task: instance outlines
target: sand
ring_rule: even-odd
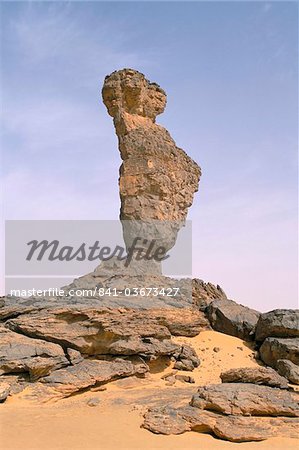
[[[177,342],[190,343],[196,350],[202,361],[201,366],[191,373],[195,380],[195,384],[182,383],[177,381],[174,387],[168,386],[161,376],[172,371],[171,367],[161,364],[151,365],[154,372],[146,379],[129,378],[110,383],[105,391],[88,391],[57,402],[42,404],[33,401],[28,387],[21,393],[9,398],[0,408],[0,449],[20,449],[71,450],[84,449],[88,450],[133,449],[143,449],[186,450],[200,449],[215,450],[219,449],[262,450],[298,450],[299,443],[296,439],[273,438],[266,441],[237,444],[220,440],[208,435],[192,432],[174,436],[155,435],[140,427],[145,406],[149,402],[155,403],[166,393],[170,398],[184,392],[185,398],[190,398],[198,385],[220,381],[219,376],[222,370],[234,367],[252,367],[258,365],[253,356],[253,349],[241,340],[212,331],[207,331],[194,338],[173,338]],[[87,404],[90,399],[99,399],[98,406],[91,407]]]

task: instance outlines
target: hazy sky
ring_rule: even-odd
[[[166,112],[156,120],[168,129],[178,145],[199,163],[203,173],[199,189],[189,216],[193,221],[193,276],[221,285],[230,297],[239,302],[263,311],[280,307],[297,307],[297,94],[298,58],[297,35],[298,25],[297,4],[293,2],[174,2],[109,2],[36,2],[26,3],[2,2],[1,47],[2,58],[1,85],[3,101],[2,112],[2,173],[5,194],[4,217],[8,219],[117,219],[119,214],[118,171],[120,160],[112,121],[101,101],[100,92],[104,76],[117,69],[132,67],[144,73],[152,81],[158,82],[169,94]]]

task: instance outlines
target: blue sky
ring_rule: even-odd
[[[156,120],[168,129],[178,145],[199,163],[203,172],[201,183],[189,216],[193,222],[193,275],[221,285],[230,297],[241,303],[263,310],[279,307],[295,307],[297,303],[297,131],[298,23],[297,4],[293,2],[51,2],[3,2],[1,6],[1,52],[2,58],[1,87],[3,102],[2,111],[2,175],[4,187],[4,218],[12,219],[117,219],[119,214],[118,171],[120,160],[112,121],[101,102],[100,91],[105,75],[124,67],[132,67],[142,72],[152,81],[158,82],[169,94],[166,112]]]

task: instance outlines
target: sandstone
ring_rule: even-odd
[[[288,360],[292,362],[297,365],[299,365],[299,338],[278,338],[270,337],[266,338],[259,350],[262,361],[266,364],[272,367],[276,368],[278,360],[283,359]]]
[[[125,266],[125,261],[120,261],[116,258],[112,258],[106,261],[102,261],[100,265],[92,272],[76,279],[69,285],[63,287],[66,293],[79,289],[92,290],[99,286],[112,291],[123,292],[126,290],[156,288],[158,291],[158,295],[154,291],[148,295],[144,296],[140,295],[123,295],[119,294],[117,297],[106,295],[96,298],[94,296],[81,298],[73,295],[62,299],[68,306],[70,301],[83,306],[116,308],[123,307],[142,310],[146,309],[179,308],[181,309],[195,306],[192,297],[192,279],[177,279],[151,273],[148,269],[141,273],[142,267],[138,267],[138,271]],[[161,295],[160,293],[164,288],[164,293],[168,288],[172,292],[177,292],[176,295]]]
[[[4,402],[9,395],[10,393],[10,384],[4,381],[0,380],[0,403]]]
[[[0,375],[0,384],[4,384],[9,386],[9,395],[14,395],[19,393],[23,391],[27,386],[32,385],[32,381],[30,379],[29,375],[26,373],[20,373],[16,374]]]
[[[299,366],[288,360],[277,360],[276,365],[277,370],[280,375],[288,379],[290,383],[291,383],[299,385]]]
[[[218,385],[209,385],[199,388],[197,393],[192,397],[191,406],[216,412],[227,415],[275,416],[299,417],[299,398],[294,394],[286,390],[264,386],[246,383],[223,383]]]
[[[66,351],[68,358],[71,364],[74,365],[80,362],[84,359],[80,352],[71,348],[68,348]]]
[[[102,94],[104,103],[107,108],[109,115],[113,117],[116,133],[118,137],[120,154],[123,161],[121,166],[119,183],[121,203],[120,217],[122,221],[124,238],[127,249],[131,247],[133,241],[136,236],[142,236],[151,239],[155,238],[157,246],[162,244],[167,251],[172,248],[176,241],[177,234],[185,222],[188,209],[192,204],[194,195],[197,190],[201,172],[199,167],[182,149],[178,148],[166,129],[155,123],[156,116],[163,112],[166,104],[166,93],[155,83],[151,83],[140,73],[130,68],[114,72],[105,78]],[[140,223],[135,221],[141,221],[148,224],[158,220],[160,229],[156,235],[156,226],[146,226],[140,234]]]
[[[245,340],[253,340],[255,329],[260,313],[252,309],[238,304],[232,300],[224,299],[219,299],[211,302],[207,307],[206,312],[212,327],[215,330],[226,334],[238,337]]]
[[[299,422],[297,418],[292,418],[280,417],[280,418],[232,416],[225,416],[209,411],[204,411],[188,406],[177,408],[167,407],[151,408],[145,413],[143,427],[154,433],[167,435],[174,434],[179,434],[192,430],[204,433],[209,433],[220,439],[235,442],[260,441],[272,437],[282,436],[296,438],[298,435],[297,430]]]
[[[193,301],[199,309],[199,310],[204,311],[209,304],[214,300],[219,299],[227,299],[226,295],[222,288],[218,285],[216,286],[211,283],[206,283],[203,281],[196,278],[192,280],[192,293]]]
[[[118,358],[111,360],[85,360],[79,363],[74,366],[70,366],[64,369],[56,370],[49,375],[41,379],[41,382],[52,388],[58,393],[65,397],[69,396],[76,392],[80,391],[92,386],[99,385],[121,378],[144,373],[149,369],[145,364],[133,364],[131,361]]]
[[[195,370],[193,369],[197,367],[200,365],[200,361],[195,351],[190,346],[184,345],[180,348],[180,350],[176,352],[173,355],[176,360],[176,362],[174,365],[174,369],[190,371]]]
[[[122,291],[127,288],[146,288],[155,287],[159,290],[168,288],[171,289],[178,288],[179,290],[176,296],[171,296],[151,295],[144,297],[140,296],[112,297],[104,296],[98,299],[89,297],[85,297],[81,300],[87,305],[116,308],[123,307],[137,309],[145,309],[178,308],[180,309],[193,307],[203,312],[208,304],[212,301],[219,298],[226,298],[224,291],[218,286],[195,279],[192,280],[187,278],[177,279],[159,275],[154,275],[146,272],[141,275],[135,273],[124,265],[124,261],[120,261],[115,258],[112,258],[106,261],[102,261],[100,265],[92,272],[76,279],[69,285],[64,287],[66,294],[71,290],[82,289],[91,290],[100,285],[107,289],[115,289],[118,291]],[[81,298],[71,297],[72,302],[79,303]],[[70,298],[60,299],[60,306],[62,300],[69,304]],[[209,327],[209,321],[205,320],[206,327]],[[6,308],[6,313],[9,318],[9,309]],[[1,316],[1,307],[0,309],[0,318]],[[202,312],[202,318],[205,318]]]
[[[284,338],[299,337],[299,310],[285,309],[277,309],[275,310],[261,314],[258,321],[256,328],[256,341],[262,341],[268,337],[280,337]]]
[[[49,373],[53,370],[69,365],[69,361],[67,359],[61,346],[56,344],[37,339],[32,339],[26,336],[21,335],[3,327],[0,327],[0,374],[19,373],[25,372],[29,373],[30,378],[32,381]]]
[[[288,380],[282,376],[281,376],[274,370],[270,368],[264,367],[247,367],[243,368],[231,369],[221,373],[220,377],[223,383],[250,383],[269,386],[276,387],[283,389],[288,389]]]
[[[64,347],[74,349],[86,355],[116,354],[127,355],[141,354],[148,357],[170,355],[181,351],[181,347],[171,341],[171,334],[195,335],[206,325],[199,311],[182,309],[179,314],[170,309],[140,311],[123,308],[116,309],[102,308],[83,308],[67,307],[63,308],[45,309],[20,316],[7,322],[9,328],[29,336],[60,344]]]

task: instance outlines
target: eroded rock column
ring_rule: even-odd
[[[119,186],[121,202],[120,217],[122,221],[124,238],[127,249],[131,246],[134,238],[139,235],[149,240],[155,239],[157,246],[162,246],[168,251],[175,245],[178,232],[185,222],[188,210],[193,201],[194,194],[198,189],[198,185],[201,173],[200,168],[182,149],[178,148],[166,129],[155,123],[156,116],[164,111],[166,104],[166,94],[160,86],[147,80],[143,74],[131,69],[125,69],[114,72],[105,78],[102,95],[109,114],[113,117],[115,129],[119,142],[119,150],[123,162],[120,168]]]

